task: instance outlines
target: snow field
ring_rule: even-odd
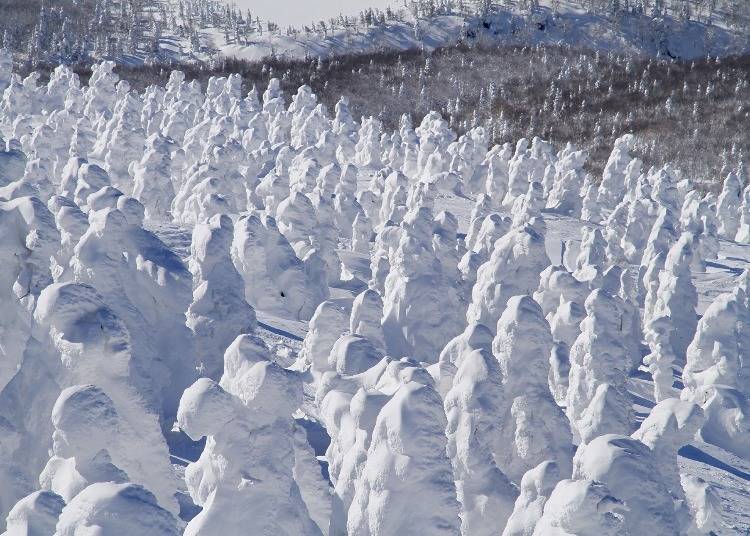
[[[288,101],[277,81],[242,96],[239,75],[211,79],[205,91],[175,70],[166,86],[133,92],[107,62],[98,64],[87,87],[66,67],[58,67],[48,85],[0,71],[0,227],[0,291],[6,304],[0,321],[0,504],[7,534],[256,534],[455,534],[478,535],[733,534],[750,526],[744,487],[750,463],[747,339],[750,187],[742,164],[726,178],[721,195],[702,194],[674,167],[646,169],[633,152],[633,136],[618,138],[601,178],[585,173],[586,153],[535,138],[492,148],[482,127],[458,137],[436,111],[414,125],[408,116],[390,133],[373,117],[354,120],[343,98],[331,113],[305,85]],[[178,471],[170,462],[181,459],[190,462]]]

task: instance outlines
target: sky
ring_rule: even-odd
[[[242,10],[250,9],[254,17],[259,15],[261,19],[274,21],[283,27],[290,26],[300,26],[337,16],[340,14],[351,15],[355,14],[362,10],[370,7],[383,9],[389,5],[396,7],[403,6],[403,0],[231,0]]]

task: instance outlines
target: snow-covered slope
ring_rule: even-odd
[[[319,0],[315,2],[306,2],[298,0],[238,0],[233,3],[242,11],[249,10],[262,20],[270,20],[285,28],[290,26],[295,27],[300,27],[324,20],[335,18],[340,15],[349,16],[356,16],[362,11],[370,8],[384,10],[388,8],[397,9],[404,5],[403,0],[349,0],[343,3],[338,0]]]
[[[740,54],[750,49],[747,32],[740,27],[731,27],[717,14],[710,24],[703,20],[682,20],[672,13],[662,17],[623,12],[617,15],[587,12],[574,2],[543,2],[531,13],[509,6],[494,7],[486,15],[466,14],[458,10],[454,13],[415,17],[403,9],[399,18],[372,25],[360,25],[323,31],[319,29],[296,31],[291,35],[283,31],[254,35],[249,43],[237,43],[234,38],[226,39],[222,29],[208,27],[200,30],[202,43],[224,56],[258,60],[271,55],[291,58],[330,57],[339,54],[365,54],[383,50],[432,49],[454,45],[459,42],[489,46],[500,45],[533,46],[537,44],[563,44],[578,48],[686,59],[701,57]]]
[[[106,58],[124,64],[210,61],[228,57],[257,60],[271,56],[288,58],[329,57],[333,55],[377,53],[383,50],[432,49],[463,43],[489,46],[502,45],[533,46],[540,43],[569,45],[575,48],[677,58],[723,56],[747,52],[750,7],[745,0],[666,0],[652,1],[514,0],[492,1],[480,0],[418,0],[406,2],[376,1],[368,7],[366,0],[358,0],[338,9],[334,3],[307,2],[299,0],[245,4],[210,0],[150,0],[128,3],[111,0],[62,0],[52,8],[40,1],[9,0],[0,6],[0,44],[14,52],[18,61],[89,64]]]
[[[330,113],[306,85],[287,100],[275,78],[263,91],[242,95],[239,75],[211,79],[205,91],[175,70],[166,85],[135,93],[102,62],[86,87],[64,66],[44,86],[0,70],[3,99],[0,109],[0,292],[5,306],[0,317],[0,506],[8,534],[205,535],[254,533],[287,535],[496,534],[516,535],[735,534],[750,529],[746,484],[750,473],[749,370],[745,365],[749,323],[750,182],[743,164],[734,165],[719,196],[701,193],[673,166],[646,169],[634,153],[633,135],[618,138],[600,178],[585,174],[586,153],[533,138],[491,148],[481,126],[459,137],[436,111],[415,126],[407,115],[391,133],[372,117],[356,122],[343,98]]]

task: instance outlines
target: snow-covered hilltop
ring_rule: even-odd
[[[745,368],[750,320],[750,179],[742,162],[734,162],[718,195],[703,193],[673,165],[647,168],[635,153],[635,136],[619,136],[599,178],[585,172],[587,152],[535,138],[492,147],[482,126],[458,136],[439,112],[428,112],[417,126],[407,114],[392,132],[373,116],[355,120],[344,98],[330,111],[307,85],[288,98],[277,79],[243,95],[240,75],[210,78],[205,90],[173,70],[166,85],[135,92],[113,72],[113,62],[97,63],[87,86],[68,67],[58,66],[47,84],[12,74],[7,56],[0,61],[0,259],[0,518],[8,536],[275,534],[377,536],[431,534],[556,536],[736,534],[750,527],[749,501],[744,491],[750,470],[750,365]]]
[[[332,10],[322,8],[319,15],[303,25],[288,25],[275,19],[261,19],[249,6],[212,0],[139,0],[131,3],[120,0],[63,0],[51,6],[39,1],[8,0],[7,18],[0,19],[0,36],[4,47],[14,51],[20,61],[80,63],[109,59],[126,64],[209,61],[230,58],[260,60],[270,56],[290,58],[327,57],[342,54],[364,54],[390,50],[434,49],[459,44],[508,45],[564,44],[577,48],[660,57],[688,59],[731,55],[749,51],[750,5],[744,0],[415,0],[377,9],[367,9],[356,14],[331,16]]]
[[[538,44],[558,45],[563,44],[578,48],[670,58],[690,59],[700,57],[733,55],[750,50],[747,34],[750,23],[750,9],[741,4],[729,25],[729,7],[709,13],[708,7],[688,1],[655,3],[643,2],[603,2],[600,7],[588,2],[542,0],[535,2],[475,2],[476,6],[469,2],[413,2],[410,10],[369,13],[352,22],[341,20],[320,21],[301,30],[270,32],[247,39],[235,38],[216,28],[205,28],[199,32],[201,39],[223,56],[254,60],[275,56],[294,58],[313,57],[329,57],[341,54],[371,53],[386,50],[433,49],[463,43],[471,45],[508,45],[531,46]]]

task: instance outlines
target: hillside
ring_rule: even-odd
[[[388,50],[434,49],[462,43],[486,46],[533,46],[539,44],[569,45],[576,48],[678,59],[739,54],[750,49],[750,4],[742,0],[629,0],[604,2],[592,0],[505,0],[497,2],[467,2],[422,0],[410,3],[408,9],[365,10],[358,16],[339,16],[297,27],[285,26],[216,0],[87,0],[83,2],[62,1],[51,6],[35,1],[8,0],[0,8],[0,32],[5,46],[15,52],[18,60],[80,62],[108,58],[123,63],[205,62],[224,57],[254,60],[275,56],[290,58],[329,57],[333,55],[370,53]]]
[[[62,66],[42,86],[35,74],[18,83],[2,63],[0,171],[0,296],[6,305],[0,315],[0,526],[15,536],[32,526],[44,535],[185,536],[276,534],[350,536],[528,534],[536,536],[730,535],[749,530],[747,484],[750,474],[749,366],[744,365],[750,304],[750,179],[741,161],[730,166],[719,193],[707,193],[671,164],[648,168],[637,156],[634,136],[619,135],[600,174],[585,173],[586,151],[533,137],[494,147],[482,126],[459,136],[436,110],[415,123],[406,115],[392,130],[373,117],[354,120],[345,98],[330,111],[307,85],[285,94],[278,79],[245,94],[240,76],[210,78],[204,88],[171,71],[166,84],[133,91],[113,73],[114,63],[97,64],[87,83]]]
[[[531,10],[523,9],[515,1],[506,6],[501,3],[480,14],[459,12],[415,17],[409,11],[398,16],[398,20],[388,19],[379,24],[339,29],[329,24],[328,31],[314,30],[285,35],[281,33],[254,37],[249,44],[225,39],[217,29],[207,28],[200,31],[205,41],[221,55],[256,60],[271,55],[299,58],[309,56],[315,57],[351,53],[369,53],[382,50],[434,49],[462,42],[469,44],[515,46],[533,46],[537,44],[565,44],[576,48],[661,57],[688,59],[741,53],[750,49],[748,34],[750,7],[731,25],[727,24],[728,12],[718,11],[710,18],[681,19],[677,10],[666,10],[663,16],[654,17],[647,11],[632,11],[623,9],[614,13],[603,11],[590,11],[573,2],[542,3]]]

